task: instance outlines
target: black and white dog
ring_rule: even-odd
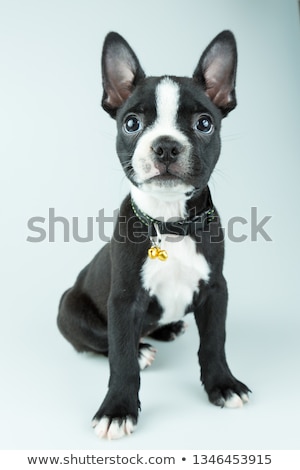
[[[114,439],[133,432],[138,419],[139,403],[140,370],[151,364],[156,352],[151,345],[141,342],[142,337],[148,336],[168,342],[184,332],[185,325],[181,318],[186,314],[193,311],[201,340],[198,356],[201,369],[201,379],[210,401],[217,406],[240,407],[248,400],[249,389],[232,375],[226,361],[224,349],[227,300],[227,286],[222,273],[224,252],[223,236],[218,214],[212,203],[207,184],[220,154],[220,129],[222,119],[236,106],[235,87],[237,56],[235,39],[231,32],[223,31],[211,42],[202,55],[192,78],[170,76],[146,77],[133,50],[118,33],[109,33],[103,46],[102,69],[104,90],[102,106],[117,122],[117,154],[132,188],[130,194],[122,203],[112,239],[80,273],[74,286],[64,293],[61,300],[58,318],[59,329],[78,351],[89,351],[109,355],[110,376],[108,393],[92,422],[98,436]]]

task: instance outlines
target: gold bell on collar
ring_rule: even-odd
[[[148,257],[151,259],[158,259],[161,261],[166,261],[168,258],[168,254],[166,250],[162,250],[159,246],[155,245],[154,245],[148,249]]]
[[[161,261],[165,261],[168,259],[168,255],[167,251],[160,248],[161,238],[161,234],[159,229],[158,224],[155,223],[154,225],[157,235],[156,240],[153,239],[155,238],[150,237],[150,238],[152,245],[149,249],[148,251],[148,255],[150,259],[158,259]]]
[[[158,259],[161,261],[166,261],[168,258],[168,254],[166,250],[161,250],[160,248],[158,255]]]
[[[157,246],[151,246],[153,247],[149,248],[148,253],[148,257],[151,259],[156,259],[158,257],[159,249]]]

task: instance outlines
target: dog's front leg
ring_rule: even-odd
[[[115,439],[123,437],[124,435],[132,433],[137,422],[140,404],[138,396],[140,384],[140,370],[138,360],[138,347],[140,338],[143,315],[147,308],[147,294],[141,290],[133,299],[133,293],[126,289],[119,289],[116,293],[112,292],[109,299],[108,306],[108,331],[109,353],[110,372],[109,387],[107,394],[100,408],[93,419],[93,423],[96,434],[100,437],[106,437],[109,439]]]
[[[226,282],[223,276],[220,277],[208,290],[206,298],[203,304],[195,310],[195,318],[198,328],[200,336],[200,346],[198,354],[201,371],[201,379],[210,400],[213,404],[223,407],[224,406],[233,408],[241,406],[248,401],[248,394],[250,391],[246,385],[236,379],[232,374],[227,364],[225,353],[225,325],[227,305],[227,289]]]

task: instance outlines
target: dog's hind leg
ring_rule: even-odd
[[[167,341],[172,341],[184,333],[187,327],[187,324],[181,320],[180,321],[174,322],[164,325],[152,332],[149,336],[157,340],[164,341],[169,342]]]
[[[57,321],[58,327],[63,336],[71,343],[78,352],[87,351],[108,355],[107,324],[95,305],[89,296],[82,292],[78,292],[76,288],[72,288],[64,293],[60,303]]]

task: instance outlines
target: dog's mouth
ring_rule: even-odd
[[[154,183],[154,184],[162,186],[166,185],[167,186],[176,186],[181,183],[185,183],[184,182],[183,178],[179,176],[166,171],[166,172],[152,177],[145,181],[145,183],[150,184]]]
[[[150,178],[146,180],[139,186],[143,191],[150,192],[154,194],[156,193],[158,198],[164,197],[171,198],[171,200],[180,198],[184,197],[185,198],[187,194],[191,194],[195,188],[192,185],[185,182],[183,178],[179,176],[166,172],[166,173],[155,176]]]

